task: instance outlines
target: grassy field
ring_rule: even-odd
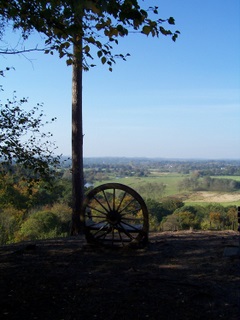
[[[183,178],[183,176],[178,174],[162,174],[162,175],[146,177],[131,177],[117,178],[113,178],[109,180],[102,181],[96,184],[96,186],[100,184],[111,182],[119,183],[127,185],[133,189],[137,189],[138,187],[147,183],[162,183],[166,185],[166,191],[164,195],[166,196],[170,196],[179,193],[178,184]]]
[[[184,202],[186,205],[195,206],[195,205],[206,206],[212,203],[218,203],[225,207],[232,206],[236,206],[236,207],[240,206],[240,199],[239,201],[225,202],[218,201],[212,202],[198,202],[184,201]],[[240,198],[240,195],[239,196]]]
[[[119,183],[127,185],[132,188],[137,190],[143,186],[150,183],[155,184],[162,184],[166,185],[165,191],[163,195],[165,197],[170,196],[174,196],[181,197],[185,203],[190,204],[195,204],[206,205],[210,203],[220,203],[225,206],[232,205],[240,206],[240,192],[222,193],[224,192],[191,192],[184,190],[179,190],[178,186],[180,181],[186,177],[186,175],[175,173],[162,173],[154,172],[148,177],[129,177],[119,178],[113,177],[109,180],[104,180],[99,182],[94,185],[96,186],[105,183],[112,182]],[[217,176],[217,178],[228,179],[232,179],[240,182],[240,176]],[[140,194],[144,197],[147,197],[143,194]],[[161,199],[160,196],[156,201]]]
[[[215,178],[224,179],[229,179],[237,181],[240,181],[240,176],[215,176],[211,178]]]

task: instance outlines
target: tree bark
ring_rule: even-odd
[[[76,39],[76,43],[73,48],[74,58],[72,77],[72,221],[71,234],[74,235],[78,234],[83,233],[84,229],[84,215],[82,212],[82,208],[84,197],[84,185],[83,162],[83,131],[82,108],[82,40],[80,36],[80,39]]]

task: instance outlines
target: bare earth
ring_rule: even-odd
[[[24,243],[0,247],[0,319],[40,319],[44,320],[103,319],[121,319],[125,320],[150,319],[154,320],[163,319],[180,319],[184,320],[193,319],[219,319],[238,320],[240,315],[239,309],[240,295],[240,259],[237,253],[240,235],[236,232],[183,232],[150,234],[150,243],[147,249],[115,249],[99,248],[86,244],[84,238],[74,238],[39,241],[35,243]]]
[[[188,198],[188,201],[197,202],[208,202],[212,203],[225,202],[231,202],[240,201],[240,193],[224,193],[212,192],[198,191],[200,192],[195,192],[191,194]]]

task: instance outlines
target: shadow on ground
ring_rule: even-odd
[[[170,232],[150,234],[150,243],[148,248],[136,250],[132,249],[113,250],[104,248],[97,248],[86,244],[84,238],[75,238],[47,240],[30,243],[23,243],[0,247],[0,319],[49,319],[53,320],[96,319],[121,319],[125,320],[150,319],[154,320],[163,319],[171,320],[176,319],[225,319],[238,320],[240,315],[239,311],[240,291],[240,271],[239,254],[223,255],[227,248],[237,248],[239,236],[236,232]]]

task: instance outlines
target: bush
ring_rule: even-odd
[[[19,229],[20,229],[20,225],[23,217],[23,212],[16,209],[12,207],[7,207],[9,208],[5,208],[0,211],[0,245],[10,243],[15,241],[15,236]]]
[[[60,221],[58,217],[53,213],[51,212],[41,211],[30,215],[30,217],[23,223],[19,232],[19,240],[33,240],[50,238],[60,236],[61,234],[60,225]]]
[[[63,233],[69,233],[71,220],[72,211],[70,207],[66,204],[59,203],[55,203],[51,209],[49,210],[57,216],[59,220],[59,224],[60,232]]]

